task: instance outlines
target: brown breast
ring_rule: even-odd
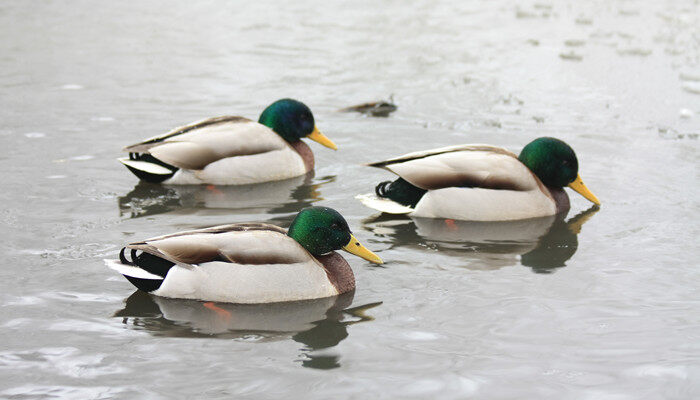
[[[322,263],[326,271],[330,281],[338,291],[341,294],[355,289],[355,280],[353,272],[350,266],[342,256],[336,252],[332,252],[325,255],[315,257]]]
[[[561,188],[557,188],[547,187],[548,190],[555,203],[556,207],[556,213],[558,214],[563,212],[567,212],[570,208],[570,202],[567,193]]]
[[[315,165],[314,158],[312,151],[309,146],[305,143],[300,140],[289,145],[301,156],[307,172],[313,170]]]

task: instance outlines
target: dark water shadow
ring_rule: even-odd
[[[553,216],[515,221],[491,222],[461,221],[446,219],[412,218],[397,215],[383,214],[363,220],[363,227],[377,236],[380,240],[388,243],[390,249],[406,247],[420,249],[429,248],[450,256],[477,261],[469,264],[472,269],[495,269],[519,264],[531,268],[536,273],[550,273],[559,268],[566,266],[566,262],[574,255],[578,247],[578,235],[583,224],[587,221],[599,210],[599,206],[593,206],[566,221],[567,212]]]
[[[335,181],[336,176],[327,176],[315,179],[312,171],[306,175],[281,181],[267,182],[258,184],[229,186],[209,185],[165,185],[140,182],[127,194],[118,198],[119,216],[126,218],[137,218],[181,210],[201,209],[216,210],[239,210],[243,212],[266,213],[292,213],[323,199],[319,190],[324,184]]]
[[[349,336],[347,326],[360,322],[373,321],[372,317],[365,315],[366,311],[381,304],[380,302],[349,308],[353,301],[354,292],[328,298],[291,302],[252,305],[242,304],[217,303],[159,297],[137,290],[125,300],[125,307],[115,313],[113,317],[121,317],[124,325],[131,329],[142,330],[159,337],[213,338],[222,339],[237,339],[261,342],[290,339],[301,344],[301,366],[318,369],[328,369],[340,367],[340,357],[336,355],[314,355],[314,351],[333,347]]]

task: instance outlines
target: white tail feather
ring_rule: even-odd
[[[173,171],[160,165],[153,163],[145,161],[133,160],[127,157],[123,157],[118,159],[121,163],[132,168],[140,170],[151,174],[160,175],[169,175],[173,173]]]
[[[105,264],[110,268],[114,270],[123,275],[135,278],[143,279],[158,280],[163,280],[164,278],[160,276],[150,273],[144,270],[139,267],[122,264],[119,260],[115,259],[105,259]]]
[[[414,211],[414,209],[407,206],[402,205],[392,200],[384,198],[377,197],[376,195],[367,193],[369,194],[361,194],[354,197],[359,200],[366,206],[373,209],[383,212],[391,214],[408,214]]]

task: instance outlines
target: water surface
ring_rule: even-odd
[[[281,7],[270,1],[245,3],[212,0],[190,4],[153,1],[108,4],[83,1],[30,3],[8,2],[0,5],[1,167],[0,230],[2,234],[0,398],[281,398],[455,398],[626,399],[691,398],[700,396],[699,224],[700,106],[700,6],[695,0],[586,2],[510,1],[472,2],[400,1],[332,3],[309,0]],[[272,306],[236,306],[161,299],[139,293],[101,263],[127,242],[178,230],[233,222],[266,221],[287,226],[299,208],[314,204],[335,207],[347,218],[357,237],[388,262],[378,267],[349,256],[357,278],[357,292],[339,298]],[[448,222],[381,216],[353,199],[390,175],[360,165],[411,151],[461,143],[492,143],[518,152],[528,141],[543,135],[557,136],[576,148],[584,180],[603,203],[599,209],[572,193],[572,210],[565,216],[497,224]],[[312,143],[317,159],[316,173],[279,184],[239,188],[165,187],[140,183],[115,160],[122,146],[207,116],[231,114],[255,118],[268,103],[285,96],[301,99],[311,107],[321,130],[340,146],[338,153]],[[399,109],[384,119],[336,111],[360,103],[391,97]]]

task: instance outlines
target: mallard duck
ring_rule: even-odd
[[[292,99],[281,99],[267,107],[256,122],[243,117],[225,116],[206,119],[176,128],[165,134],[147,139],[139,143],[123,148],[130,156],[118,159],[141,180],[158,183],[175,184],[200,184],[239,185],[281,180],[302,175],[314,169],[314,159],[312,151],[301,139],[308,138],[337,151],[337,146],[319,131],[315,124],[313,114],[305,104]]]
[[[382,264],[382,260],[356,240],[344,218],[335,210],[325,207],[308,207],[297,214],[288,231],[275,225],[260,223],[239,223],[176,233],[129,244],[121,250],[118,260],[105,260],[107,265],[121,274],[140,290],[165,297],[236,303],[267,303],[322,298],[350,291],[355,288],[354,276],[348,262],[333,250],[342,249],[374,263]],[[130,260],[125,253],[126,249],[130,249]]]
[[[460,145],[413,153],[367,165],[388,170],[399,176],[398,180],[379,183],[375,189],[376,195],[361,195],[357,196],[365,205],[386,213],[423,217],[479,221],[494,221],[515,220],[553,215],[570,209],[569,200],[562,187],[568,186],[598,206],[600,201],[584,184],[578,172],[578,162],[573,148],[557,138],[541,137],[527,144],[518,156],[502,148],[488,145]]]

